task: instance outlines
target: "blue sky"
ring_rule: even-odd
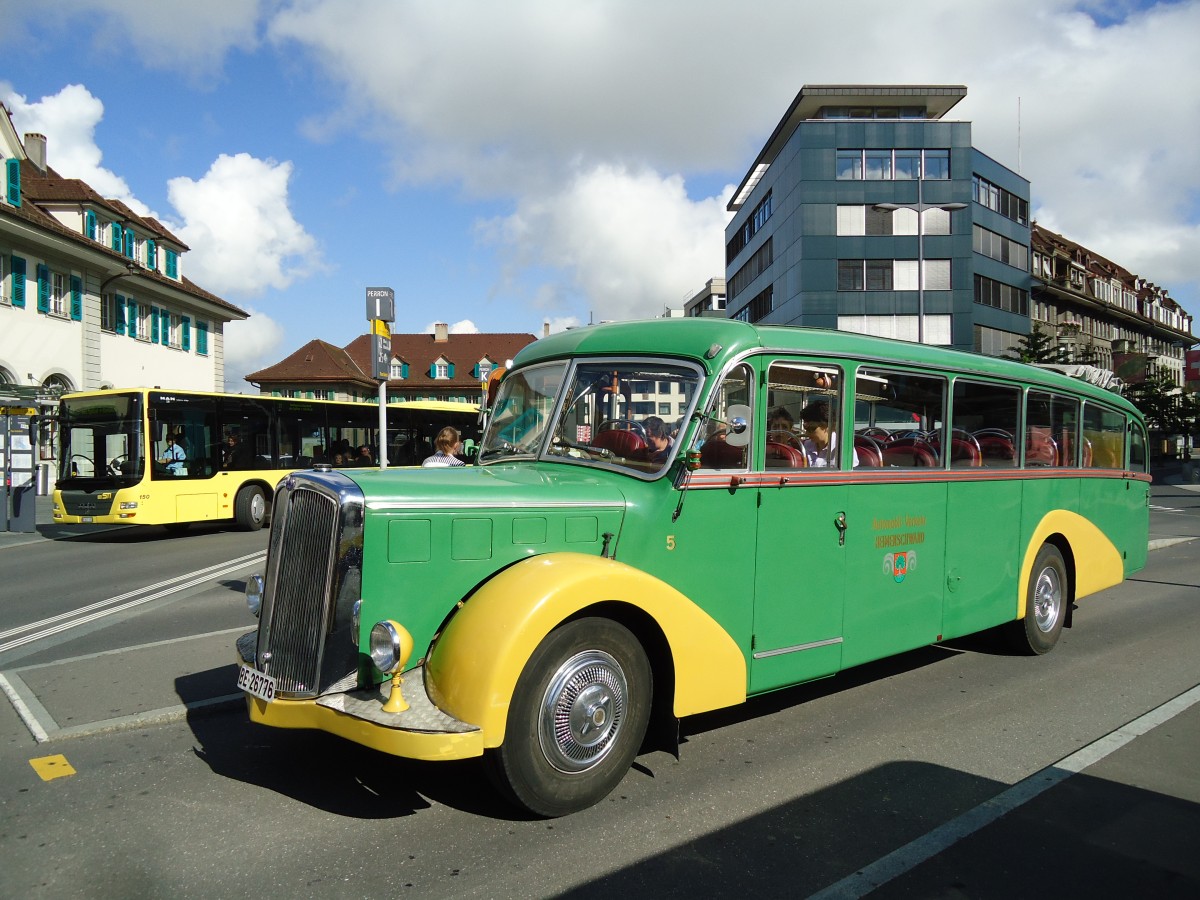
[[[182,263],[194,281],[254,314],[227,332],[228,386],[317,336],[342,346],[364,330],[363,297],[367,285],[393,286],[397,293],[397,331],[421,331],[442,320],[461,330],[531,332],[595,320],[657,315],[722,274],[727,199],[798,89],[805,83],[965,83],[969,95],[950,115],[972,121],[975,146],[1032,180],[1034,218],[1161,286],[1200,317],[1200,165],[1200,68],[1193,49],[1200,30],[1200,0],[1165,3],[956,0],[853,0],[818,10],[791,0],[573,0],[442,0],[426,3],[331,0],[57,0],[52,5],[0,0],[0,95],[20,130],[46,133],[51,166],[164,221],[192,248]]]

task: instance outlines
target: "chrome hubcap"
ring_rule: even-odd
[[[1061,584],[1057,570],[1052,567],[1046,567],[1039,575],[1035,584],[1033,600],[1035,622],[1039,630],[1044,633],[1050,632],[1058,621],[1062,605],[1062,595]]]
[[[624,720],[627,697],[627,683],[621,667],[611,655],[597,650],[588,650],[571,657],[554,673],[542,700],[538,731],[541,748],[547,760],[557,769],[565,773],[581,772],[599,763],[609,752]]]
[[[265,498],[260,494],[256,494],[252,499],[250,506],[251,517],[256,521],[261,520],[265,514]]]

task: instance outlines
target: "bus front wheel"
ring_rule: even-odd
[[[1047,653],[1058,643],[1064,623],[1069,595],[1066,565],[1058,548],[1051,544],[1044,544],[1038,551],[1027,588],[1025,615],[1020,619],[1009,623],[1007,627],[1011,645],[1017,652],[1029,655],[1041,655]]]
[[[253,485],[242,488],[236,496],[235,505],[235,520],[240,530],[255,531],[261,529],[265,521],[267,508],[265,496],[261,488]]]
[[[535,651],[518,680],[510,708],[504,742],[485,757],[489,776],[497,788],[513,802],[536,815],[553,818],[587,808],[607,796],[625,776],[643,741],[649,718],[652,690],[652,672],[645,653],[633,634],[616,622],[601,618],[584,618],[563,625],[551,632]]]

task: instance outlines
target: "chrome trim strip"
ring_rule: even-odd
[[[753,659],[762,659],[826,646],[839,644],[843,642],[843,637],[837,637],[795,646],[765,651],[757,652],[753,654]]]

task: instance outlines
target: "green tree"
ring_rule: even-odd
[[[1062,364],[1068,362],[1069,351],[1064,347],[1059,345],[1054,334],[1041,329],[1040,325],[1035,324],[1030,334],[1020,337],[1017,345],[1010,347],[1004,355],[1009,358],[1032,364],[1041,363],[1051,363]]]
[[[1167,372],[1161,371],[1139,383],[1128,385],[1125,389],[1124,394],[1144,415],[1150,428],[1166,434],[1190,434],[1196,427],[1197,416],[1200,412],[1200,406],[1195,395],[1178,392],[1178,387]]]

